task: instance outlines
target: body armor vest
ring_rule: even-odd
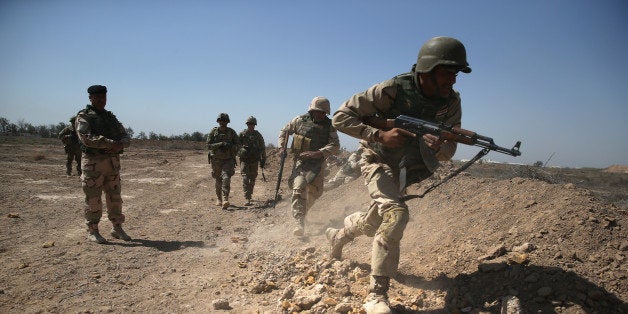
[[[210,149],[211,158],[226,159],[234,158],[236,154],[236,139],[238,136],[236,132],[232,129],[228,127],[225,131],[221,131],[219,127],[214,127],[210,132],[210,140],[209,144],[212,144],[222,142],[226,142],[231,144],[231,146],[226,148],[220,148]]]
[[[80,111],[89,124],[91,129],[91,134],[95,135],[99,135],[111,140],[118,141],[122,140],[125,134],[121,132],[121,125],[113,113],[107,110],[99,111],[92,106],[87,104],[87,107]],[[112,154],[106,151],[108,150],[89,147],[85,146],[81,141],[81,150],[88,154]],[[122,154],[124,150],[122,150],[115,154]]]
[[[306,137],[310,139],[309,148],[310,151],[315,151],[326,146],[329,142],[329,133],[331,129],[331,120],[326,117],[320,122],[315,122],[309,113],[301,116],[301,122],[297,127],[296,134]],[[314,177],[320,173],[325,158],[319,159],[299,159],[296,166],[309,173],[306,177],[307,182],[311,182],[314,178]]]
[[[249,160],[256,160],[261,158],[262,149],[264,148],[260,147],[260,142],[261,134],[256,130],[251,131],[246,130],[241,133],[240,137],[241,147],[237,155],[242,159]]]

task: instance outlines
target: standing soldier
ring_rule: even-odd
[[[81,176],[82,171],[81,170],[81,148],[79,140],[77,134],[75,130],[75,124],[76,116],[74,116],[69,119],[70,124],[65,127],[58,135],[58,137],[64,144],[64,149],[67,156],[66,165],[66,172],[67,176],[71,176],[72,168],[72,163],[74,159],[76,162],[76,168],[78,176]]]
[[[371,255],[371,272],[369,292],[364,306],[368,313],[390,313],[388,294],[390,279],[396,275],[400,254],[400,244],[409,216],[408,208],[402,197],[402,191],[409,185],[423,180],[430,176],[438,165],[438,160],[452,159],[456,149],[456,143],[429,134],[416,138],[413,133],[393,126],[379,129],[365,122],[380,119],[391,119],[401,114],[430,121],[441,122],[456,127],[461,127],[461,100],[458,92],[453,89],[458,72],[470,73],[471,69],[467,61],[465,48],[461,42],[451,37],[436,37],[425,42],[419,52],[417,60],[411,71],[370,87],[367,91],[354,95],[337,110],[333,117],[333,125],[342,132],[359,139],[364,151],[360,161],[361,171],[371,199],[371,204],[365,212],[358,212],[345,217],[343,229],[327,228],[326,235],[330,243],[330,255],[334,258],[341,258],[343,245],[360,235],[374,236]]]
[[[82,174],[81,179],[86,202],[85,217],[89,235],[88,239],[97,243],[104,243],[108,241],[99,234],[98,225],[102,215],[102,203],[101,196],[104,189],[108,218],[113,224],[111,235],[115,238],[130,241],[131,239],[122,228],[125,218],[122,212],[122,205],[120,175],[120,159],[119,155],[123,153],[123,149],[130,146],[130,138],[125,129],[112,112],[104,110],[107,99],[107,87],[100,85],[93,85],[88,88],[89,98],[91,104],[77,114],[76,123],[77,134],[81,143],[82,157]]]
[[[250,206],[253,191],[258,173],[258,166],[263,169],[265,167],[266,159],[265,143],[261,133],[256,130],[257,121],[255,117],[251,116],[246,120],[247,129],[243,131],[239,134],[239,138],[241,146],[238,152],[238,157],[240,158],[241,174],[243,178],[243,188],[246,200],[245,206]]]
[[[207,140],[207,146],[209,150],[209,159],[212,169],[212,176],[215,180],[215,190],[217,198],[216,205],[221,207],[225,210],[230,206],[229,200],[231,176],[233,176],[236,162],[235,156],[239,145],[239,139],[237,133],[232,129],[226,126],[230,121],[228,114],[224,113],[219,113],[217,120],[219,126],[212,129],[209,134]]]
[[[308,112],[291,120],[281,131],[279,137],[279,156],[283,155],[289,135],[293,134],[292,151],[297,161],[289,181],[293,190],[291,204],[292,214],[297,223],[293,232],[294,236],[304,236],[304,220],[309,209],[323,193],[324,173],[324,161],[327,156],[339,154],[339,140],[336,130],[331,124],[331,120],[326,116],[330,114],[330,101],[323,97],[315,97],[310,103]]]

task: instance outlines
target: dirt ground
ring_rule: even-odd
[[[78,176],[65,177],[65,158],[61,144],[52,139],[24,140],[0,136],[0,313],[294,313],[365,313],[361,308],[368,281],[371,239],[362,236],[345,247],[342,261],[329,260],[324,231],[328,226],[341,227],[344,216],[366,208],[369,199],[361,178],[326,192],[308,213],[305,238],[293,237],[286,182],[282,182],[282,200],[275,208],[263,206],[274,196],[278,159],[270,154],[264,182],[260,173],[254,195],[254,206],[245,207],[239,170],[232,179],[232,206],[228,212],[215,207],[214,185],[204,149],[173,149],[173,145],[132,145],[122,157],[122,190],[127,233],[134,239],[128,243],[109,236],[110,223],[104,217],[100,229],[109,242],[106,246],[88,242],[82,216],[83,196]],[[389,297],[396,313],[498,313],[508,306],[510,313],[628,313],[628,269],[626,259],[628,252],[628,167],[619,165],[605,169],[566,169],[488,164],[477,164],[422,198],[408,200],[411,218],[402,241],[399,274],[393,279]],[[454,165],[446,164],[436,177],[444,176]],[[426,187],[413,185],[408,192],[414,195]]]

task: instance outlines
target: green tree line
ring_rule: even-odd
[[[56,124],[42,125],[34,125],[21,119],[14,123],[4,117],[0,117],[0,135],[25,136],[32,136],[46,138],[56,138],[58,135],[69,123],[60,122]],[[196,131],[192,133],[184,133],[181,135],[173,135],[167,136],[150,131],[148,135],[142,131],[134,137],[135,133],[131,127],[126,127],[126,130],[130,137],[143,140],[173,140],[196,141],[205,141],[207,134]]]

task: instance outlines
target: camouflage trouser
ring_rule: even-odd
[[[361,168],[369,194],[372,200],[367,212],[358,212],[346,217],[344,221],[344,233],[352,239],[363,234],[373,238],[371,264],[371,275],[378,276],[392,277],[396,274],[399,262],[400,252],[400,244],[409,216],[407,205],[401,199],[402,195],[399,190],[399,181],[389,166],[382,163],[362,163]]]
[[[81,176],[82,186],[85,196],[85,201],[86,205],[84,215],[88,228],[97,226],[102,216],[103,206],[101,196],[104,189],[108,218],[114,225],[124,223],[125,217],[122,213],[122,204],[120,178],[119,174],[120,170],[120,161],[119,156],[91,156],[83,153],[82,158],[82,174]]]
[[[300,174],[295,177],[292,186],[293,190],[291,208],[293,217],[299,221],[304,219],[308,211],[314,203],[323,193],[324,177],[322,174],[317,175],[312,182],[308,183],[304,174]]]
[[[221,159],[212,157],[211,161],[212,171],[212,176],[215,180],[215,189],[217,197],[221,200],[227,200],[229,196],[230,192],[230,187],[231,177],[235,172],[235,158],[225,159]]]
[[[240,159],[241,174],[243,181],[243,189],[246,200],[251,199],[255,184],[258,173],[259,160],[246,160]]]
[[[82,172],[81,167],[81,157],[82,153],[80,149],[80,147],[78,150],[70,148],[66,145],[65,151],[67,156],[66,163],[66,172],[68,175],[71,174],[72,170],[72,162],[76,160],[76,165],[77,175],[81,175]]]

